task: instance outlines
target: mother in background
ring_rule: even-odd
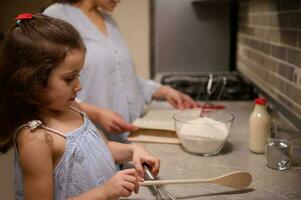
[[[161,100],[166,100],[173,106],[180,109],[196,107],[196,103],[188,96],[170,87],[161,85],[151,80],[146,80],[137,76],[134,68],[134,64],[116,23],[113,19],[107,12],[112,12],[120,0],[52,0],[52,4],[44,10],[44,14],[54,17],[62,19],[72,24],[80,33],[84,41],[87,50],[84,67],[81,74],[81,80],[83,89],[79,96],[82,101],[81,106],[87,113],[94,122],[100,122],[100,124],[95,124],[106,133],[108,139],[125,143],[127,140],[128,132],[136,128],[127,123],[132,122],[142,114],[144,105],[151,102],[152,99]],[[100,120],[96,116],[97,112],[104,117]],[[108,132],[114,133],[123,132],[122,134],[108,134]]]

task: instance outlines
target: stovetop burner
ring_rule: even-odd
[[[166,73],[156,76],[156,80],[165,85],[168,85],[186,94],[190,95],[193,99],[198,100],[204,100],[209,97],[209,100],[251,100],[255,99],[258,95],[251,83],[247,81],[237,72],[210,72],[206,73],[193,73],[188,74],[172,73]],[[207,86],[210,78],[211,77],[212,81],[211,94],[212,95],[208,96]]]

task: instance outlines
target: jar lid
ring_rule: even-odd
[[[262,105],[266,105],[267,101],[267,99],[265,98],[256,98],[255,101],[256,104]]]

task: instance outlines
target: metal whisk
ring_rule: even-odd
[[[156,199],[159,200],[176,200],[171,194],[171,193],[166,190],[162,185],[154,185],[153,187],[156,193]],[[144,177],[148,180],[156,180],[154,176],[146,165],[143,166],[145,171],[146,177]]]

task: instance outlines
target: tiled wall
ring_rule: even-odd
[[[239,71],[253,81],[273,98],[291,111],[296,116],[301,119],[301,29],[301,0],[247,0],[239,2],[239,21],[237,51],[237,66]]]

